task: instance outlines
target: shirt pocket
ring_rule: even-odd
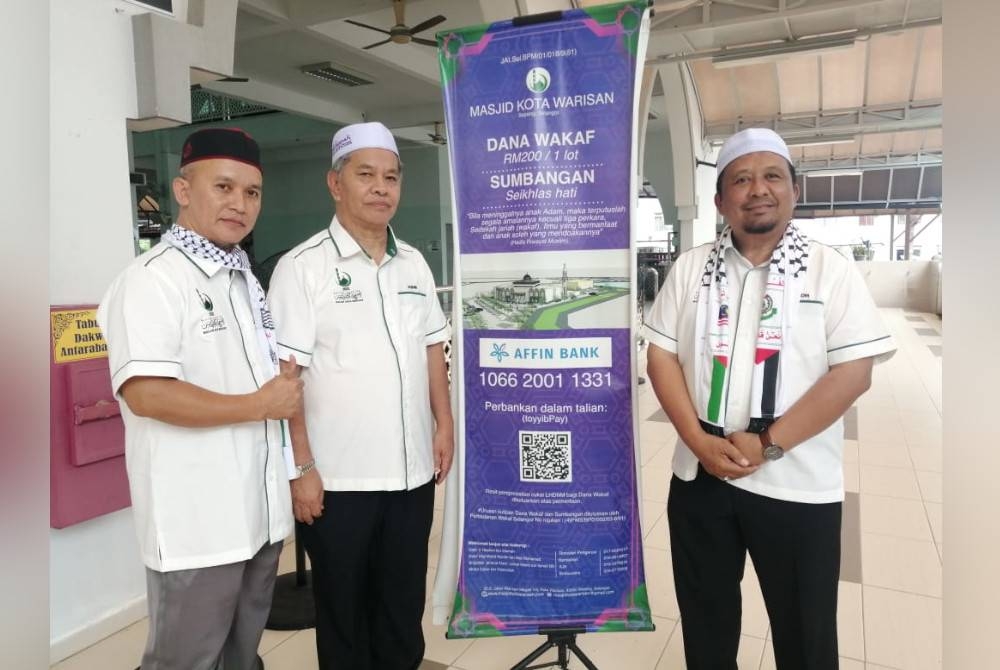
[[[790,348],[796,371],[795,377],[801,380],[806,390],[820,377],[828,371],[826,331],[826,308],[824,302],[813,300],[804,300],[799,302],[795,325],[791,334]]]
[[[407,287],[398,291],[397,296],[401,316],[407,335],[418,338],[421,343],[426,334],[426,326],[428,315],[427,303],[428,294],[424,288]]]

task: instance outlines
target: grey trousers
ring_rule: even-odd
[[[148,639],[141,666],[141,670],[252,670],[256,667],[257,649],[270,609],[278,561],[283,544],[266,545],[250,560],[221,566],[159,573],[147,568],[147,593],[150,624]]]

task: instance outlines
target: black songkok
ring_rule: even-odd
[[[185,141],[182,152],[180,167],[200,160],[211,159],[227,159],[234,160],[248,164],[261,170],[259,146],[255,140],[243,130],[236,128],[208,128],[193,132]]]

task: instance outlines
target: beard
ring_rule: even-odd
[[[765,221],[761,222],[747,223],[742,226],[742,232],[751,235],[763,235],[773,232],[780,224],[776,221]]]

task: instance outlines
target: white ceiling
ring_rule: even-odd
[[[684,63],[692,72],[707,139],[715,141],[747,125],[769,125],[791,141],[815,142],[831,135],[848,142],[794,147],[799,168],[940,161],[941,148],[941,0],[658,0],[655,4],[646,64]],[[207,87],[274,107],[343,123],[364,119],[385,121],[401,137],[424,141],[443,114],[435,48],[414,44],[386,44],[365,51],[362,47],[388,36],[344,21],[348,18],[388,30],[395,22],[391,0],[239,0],[235,74],[250,78],[246,83],[211,82]],[[408,0],[405,4],[405,23],[411,27],[440,13],[447,20],[418,35],[433,40],[435,32],[519,16],[523,8],[544,5],[537,0]],[[372,85],[350,88],[302,75],[302,65],[328,61],[373,81]],[[772,52],[802,45],[823,45],[847,37],[855,41],[840,49],[796,53],[777,61]],[[731,53],[757,55],[765,53],[764,62],[721,68],[713,64],[712,57]],[[573,0],[574,6],[600,4],[589,0]]]

